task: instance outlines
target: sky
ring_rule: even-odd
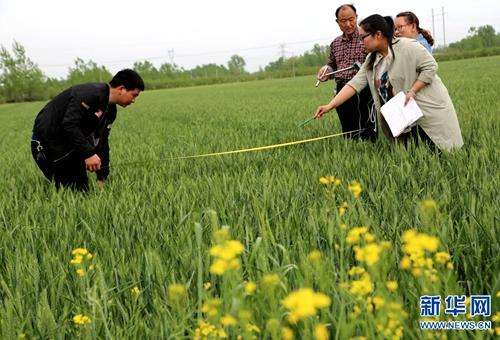
[[[325,45],[341,33],[334,19],[334,11],[343,1],[319,1],[227,0],[205,1],[99,0],[74,1],[68,0],[0,0],[0,44],[10,50],[14,39],[26,48],[27,55],[50,77],[65,77],[69,68],[77,57],[104,65],[113,73],[125,67],[131,67],[134,61],[149,60],[158,66],[163,63],[172,61],[181,67],[188,68],[207,63],[226,64],[232,54],[244,56],[247,71],[255,71],[280,57],[283,53],[288,57],[301,54],[317,43]],[[469,27],[489,24],[500,32],[500,0],[460,1],[453,0],[385,1],[359,0],[351,2],[357,7],[359,20],[373,13],[393,16],[402,11],[412,10],[419,17],[421,26],[432,31],[432,8],[435,14],[435,38],[438,45],[444,44],[442,12],[444,6],[446,44],[466,37]]]

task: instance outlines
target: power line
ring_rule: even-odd
[[[332,38],[323,38],[325,37],[312,40],[290,42],[277,44],[256,46],[247,48],[228,50],[213,51],[196,53],[188,54],[179,54],[174,56],[177,58],[186,58],[202,56],[213,56],[217,54],[238,53],[247,51],[264,49],[280,47],[282,45],[293,45],[309,43],[320,43],[320,42]],[[102,64],[107,64],[109,65],[125,63],[135,62],[139,60],[158,60],[169,59],[173,61],[174,50],[170,49],[166,55],[144,57],[140,58],[130,59],[115,60],[111,60],[100,62]],[[53,67],[66,67],[74,65],[66,63],[64,64],[43,64],[38,66],[48,68]]]

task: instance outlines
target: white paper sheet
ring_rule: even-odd
[[[404,107],[405,96],[405,92],[400,92],[381,107],[381,112],[389,127],[393,136],[396,137],[400,135],[403,131],[424,115],[413,98]]]

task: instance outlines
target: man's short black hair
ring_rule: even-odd
[[[137,72],[131,69],[123,69],[118,72],[112,79],[108,84],[113,88],[120,86],[124,86],[127,90],[131,90],[138,89],[144,92],[145,86],[143,80]]]
[[[352,4],[344,4],[340,6],[336,9],[335,14],[335,15],[338,20],[338,15],[341,9],[346,8],[344,7],[348,7],[351,8],[354,12],[356,15],[357,13],[355,6]]]

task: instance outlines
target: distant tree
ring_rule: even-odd
[[[246,72],[244,68],[246,65],[244,58],[238,55],[233,55],[228,62],[228,68],[230,73],[236,75],[242,74]]]
[[[26,56],[25,48],[19,43],[14,41],[12,48],[12,54],[2,45],[0,49],[0,89],[3,100],[9,102],[24,101],[39,100],[44,98],[44,75],[37,65]]]
[[[473,50],[477,49],[486,48],[496,47],[500,46],[500,34],[496,33],[494,28],[490,25],[486,25],[478,27],[471,27],[468,32],[468,36],[464,38],[457,42],[449,44],[447,48],[440,50],[444,52],[447,50]]]
[[[90,60],[87,62],[80,58],[76,58],[74,67],[70,67],[67,79],[68,84],[73,85],[84,83],[93,82],[107,82],[111,80],[112,74],[107,70],[105,66],[98,66],[95,61]]]

